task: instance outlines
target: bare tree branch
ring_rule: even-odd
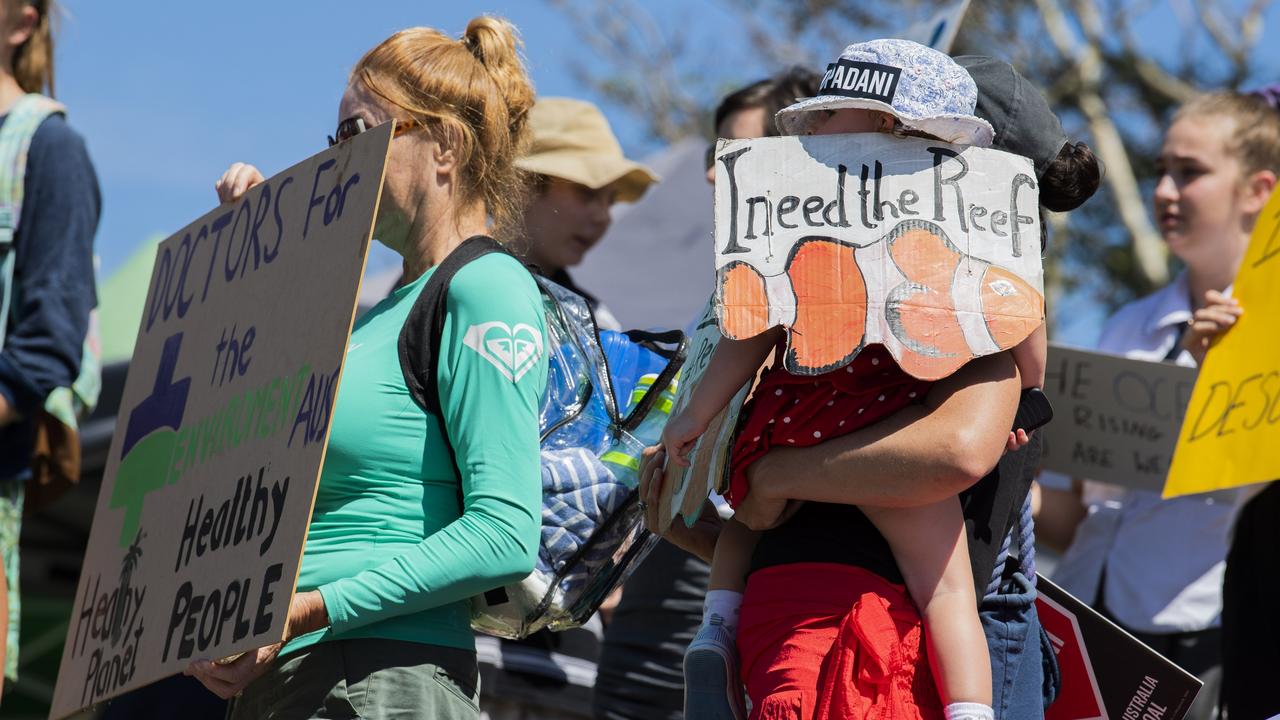
[[[1127,65],[1133,72],[1134,77],[1142,83],[1147,90],[1158,93],[1171,103],[1182,104],[1194,97],[1199,91],[1192,85],[1165,71],[1153,61],[1131,49],[1123,55]]]
[[[1141,83],[1147,93],[1153,93],[1167,103],[1180,104],[1195,96],[1198,91],[1194,86],[1176,75],[1167,71],[1140,49],[1140,44],[1134,33],[1134,24],[1130,17],[1145,10],[1149,3],[1134,3],[1135,7],[1130,7],[1129,11],[1117,10],[1108,24],[1113,36],[1119,37],[1120,49],[1107,57],[1110,70],[1126,74],[1132,80]]]
[[[1241,23],[1241,36],[1247,47],[1251,48],[1255,46],[1260,38],[1263,26],[1263,14],[1270,3],[1266,0],[1254,0],[1242,18]]]
[[[1245,64],[1244,45],[1233,38],[1215,4],[1211,4],[1208,0],[1195,0],[1194,4],[1202,26],[1221,52],[1227,56],[1234,66],[1239,66]]]
[[[1078,96],[1079,107],[1087,119],[1095,144],[1094,150],[1107,167],[1107,184],[1114,198],[1122,220],[1130,235],[1135,257],[1144,279],[1152,285],[1162,285],[1168,282],[1168,259],[1166,246],[1148,218],[1135,175],[1122,139],[1108,112],[1107,106],[1099,92],[1102,64],[1096,46],[1080,44],[1070,31],[1066,17],[1056,0],[1035,0],[1049,35],[1060,53],[1074,62],[1080,85]],[[1091,0],[1080,0],[1080,6],[1092,6]]]
[[[1265,73],[1258,47],[1265,17],[1275,0],[1000,0],[973,1],[953,49],[958,54],[992,54],[1006,60],[1043,89],[1071,135],[1086,138],[1107,169],[1107,190],[1067,218],[1052,218],[1056,236],[1070,235],[1068,242],[1055,242],[1045,268],[1055,293],[1078,284],[1094,292],[1106,287],[1106,302],[1120,302],[1168,280],[1167,250],[1148,218],[1144,190],[1155,174],[1150,160],[1169,110],[1191,98],[1199,88],[1232,87]],[[712,0],[699,6],[730,15],[728,23],[708,37],[704,28],[652,14],[642,0],[544,0],[565,12],[580,30],[593,59],[574,68],[588,94],[605,99],[637,118],[652,138],[666,141],[707,131],[707,115],[722,93],[790,63],[817,67],[847,43],[890,34],[931,13],[950,0],[898,0],[892,13],[864,0]],[[1152,25],[1152,17],[1172,11],[1175,27]],[[1102,274],[1098,277],[1071,274],[1071,267],[1087,267]]]

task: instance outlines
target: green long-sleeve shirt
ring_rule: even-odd
[[[406,317],[433,270],[397,291],[364,316],[353,331],[334,412],[327,453],[300,570],[298,591],[318,589],[325,601],[331,627],[291,640],[284,653],[330,639],[385,638],[472,649],[468,597],[522,578],[533,569],[540,533],[539,398],[546,381],[543,312],[538,290],[529,273],[510,257],[494,254],[469,263],[451,281],[437,374],[443,419],[427,414],[410,397],[397,357],[397,340]],[[461,478],[447,450],[451,439]]]

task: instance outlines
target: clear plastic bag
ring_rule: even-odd
[[[626,334],[598,332],[589,307],[581,297],[545,279],[539,278],[546,310],[548,381],[541,405],[542,509],[542,540],[534,571],[523,580],[473,599],[472,625],[476,630],[501,637],[520,638],[544,628],[562,630],[582,625],[657,542],[645,529],[636,489],[640,451],[655,438],[671,406],[662,402],[684,358],[684,341],[667,357]],[[616,389],[626,393],[621,403]]]

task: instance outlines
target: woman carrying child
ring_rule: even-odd
[[[741,504],[756,468],[750,461],[849,434],[815,466],[795,462],[785,475],[797,494],[773,494],[748,512],[759,525],[772,525],[786,498],[814,499],[750,556],[753,540],[742,526],[730,525],[717,548],[713,593],[708,596],[709,622],[686,658],[687,683],[717,675],[714,660],[720,655],[719,677],[731,677],[734,629],[743,575],[752,569],[738,642],[755,717],[861,717],[871,711],[897,717],[942,717],[925,659],[932,659],[948,717],[991,717],[991,666],[975,611],[977,606],[957,492],[994,466],[1010,427],[1019,384],[1039,385],[1043,366],[1043,336],[1035,336],[1018,351],[1022,384],[1007,354],[978,360],[933,386],[905,375],[881,347],[869,347],[848,366],[826,376],[801,379],[774,368],[762,378],[733,454],[730,498]],[[970,144],[990,140],[991,128],[973,114],[976,91],[968,74],[940,53],[903,41],[878,41],[849,47],[843,58],[899,70],[904,78],[887,112],[862,98],[828,92],[779,114],[784,129],[816,133],[890,131]],[[666,444],[678,457],[699,433],[698,424],[708,410],[718,410],[720,390],[737,389],[743,371],[751,373],[779,338],[767,336],[723,345],[706,376],[722,379],[723,389],[704,383],[694,400],[692,416],[673,419]],[[1021,146],[1032,146],[1038,176],[1061,154],[1085,153],[1094,175],[1086,193],[1071,203],[1052,201],[1054,210],[1075,207],[1097,186],[1097,169],[1086,149],[1068,147],[1055,118],[1056,139],[1023,132]],[[849,467],[845,460],[857,461],[854,489],[848,476],[830,483],[816,480],[824,465]],[[901,587],[904,580],[928,620],[930,655],[921,653],[920,618]],[[718,716],[720,711],[699,707],[705,698],[693,687],[687,715]],[[1001,121],[1019,114],[1019,103],[1005,104]],[[865,503],[876,528],[850,502]],[[913,438],[908,435],[924,428],[937,431]],[[729,702],[736,699],[729,680]]]
[[[991,718],[991,678],[972,580],[960,505],[953,496],[911,508],[862,508],[889,543],[903,573],[906,588],[922,610],[939,691],[948,718]],[[850,97],[838,82],[825,82],[818,96],[781,111],[778,124],[791,134],[890,133],[903,131],[957,144],[990,145],[993,133],[989,124],[973,115],[978,90],[969,75],[944,54],[908,41],[884,40],[850,46],[839,59],[900,77],[891,97],[854,91]],[[928,384],[896,370],[894,360],[882,346],[869,346],[846,366],[813,378],[795,375],[776,365],[762,376],[731,454],[730,504],[739,505],[747,492],[745,468],[775,445],[807,445],[870,425],[904,407],[928,390]],[[818,710],[842,706],[860,716],[874,709],[898,717],[936,717],[939,713],[928,673],[915,673],[919,631],[913,628],[900,637],[899,626],[915,624],[914,611],[904,590],[858,570],[842,578],[833,574],[829,582],[854,589],[854,597],[873,587],[878,598],[855,600],[851,623],[842,623],[837,633],[876,634],[861,641],[889,661],[871,671],[885,687],[862,693],[820,696]],[[712,419],[785,338],[782,327],[744,340],[721,340],[688,406],[668,423],[663,440],[669,456],[681,463]],[[738,608],[757,538],[747,527],[731,519],[717,541],[708,600],[708,627],[695,638],[686,657],[686,672],[695,675],[725,666],[721,658],[732,653]],[[690,714],[697,718],[700,696],[696,685],[687,687]],[[867,675],[861,659],[850,656],[848,670]],[[749,649],[764,650],[743,641],[744,660],[753,661]],[[768,700],[751,694],[762,713]]]

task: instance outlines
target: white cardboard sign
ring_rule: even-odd
[[[742,340],[779,325],[789,329],[785,367],[796,374],[820,374],[848,364],[866,344],[883,344],[908,373],[925,380],[949,375],[970,359],[1012,348],[1044,322],[1037,183],[1029,159],[999,151],[877,133],[719,141],[715,155],[717,314],[724,336]]]
[[[909,40],[931,47],[944,53],[949,53],[971,0],[961,0],[939,10],[929,18],[911,26],[896,36],[904,39]]]
[[[667,461],[664,481],[659,498],[659,534],[665,534],[677,515],[683,515],[686,526],[692,526],[700,516],[704,502],[712,490],[720,489],[727,478],[727,464],[740,412],[752,385],[750,381],[737,391],[727,406],[714,417],[690,453],[689,466],[684,467],[673,461]],[[709,301],[697,325],[686,363],[683,367],[672,416],[685,409],[708,367],[712,355],[722,336],[716,326],[714,303]]]
[[[1054,419],[1044,427],[1043,467],[1075,477],[1156,492],[1163,488],[1197,375],[1197,369],[1161,362],[1151,362],[1050,344],[1045,389],[1054,407]]]
[[[388,123],[309,159],[254,187],[242,199],[211,211],[160,244],[74,603],[51,711],[54,719],[183,670],[193,659],[222,657],[282,640],[328,435],[328,429],[380,192],[392,125]]]

